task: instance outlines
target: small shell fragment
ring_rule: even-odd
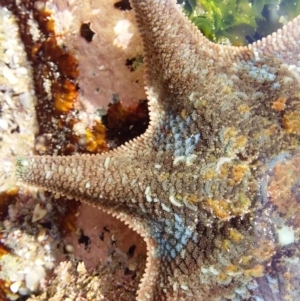
[[[45,209],[38,203],[38,205],[37,203],[34,209],[32,218],[32,222],[35,222],[43,218],[47,215],[48,211]]]

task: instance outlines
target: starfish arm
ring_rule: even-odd
[[[300,68],[300,55],[299,51],[300,43],[300,16],[297,17],[275,33],[266,37],[248,46],[255,54],[264,56],[275,57],[281,60],[284,64],[295,65]],[[298,75],[300,75],[299,69],[298,70]]]
[[[171,105],[173,109],[182,109],[180,102],[182,95],[187,96],[192,93],[197,85],[201,82],[204,87],[212,81],[212,76],[228,66],[237,55],[241,57],[249,55],[248,49],[244,48],[243,52],[234,47],[222,47],[209,41],[186,17],[183,13],[181,7],[177,5],[175,0],[150,0],[146,1],[134,0],[130,0],[136,14],[137,21],[143,41],[145,61],[147,69],[146,80],[146,84],[150,98],[152,96],[162,102],[164,106]],[[157,92],[159,95],[155,97]]]
[[[93,201],[108,208],[123,206],[129,210],[135,208],[135,212],[142,209],[139,207],[144,202],[145,196],[146,184],[153,176],[151,168],[145,174],[145,167],[147,164],[147,153],[143,152],[144,158],[143,163],[139,163],[137,155],[132,152],[126,153],[126,156],[119,150],[100,155],[93,155],[71,156],[67,157],[61,156],[35,156],[27,158],[19,158],[17,165],[17,173],[18,179],[24,183],[38,187],[42,187],[52,192],[69,197],[84,200]],[[117,172],[121,169],[122,173]]]

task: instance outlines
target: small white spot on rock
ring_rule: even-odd
[[[183,284],[180,285],[181,289],[182,289],[186,291],[190,289],[189,288],[187,285]]]
[[[32,218],[32,222],[35,222],[41,219],[46,216],[47,212],[48,213],[46,209],[42,208],[40,204],[39,203],[37,204],[36,205],[34,209]]]
[[[174,206],[181,207],[182,205],[176,198],[174,195],[170,195],[169,198],[170,201]]]
[[[104,165],[105,169],[108,169],[109,167],[110,161],[110,157],[107,157],[105,160]]]
[[[0,129],[4,131],[6,131],[8,128],[8,122],[6,120],[2,119],[0,119]]]
[[[116,26],[114,27],[114,31],[116,35],[116,37],[114,40],[113,44],[117,46],[118,47],[125,49],[128,47],[130,41],[134,34],[129,31],[130,25],[131,25],[129,21],[124,19],[117,22]]]
[[[53,171],[48,170],[47,172],[46,170],[45,179],[50,179],[51,178],[53,173],[51,172]]]
[[[46,274],[44,267],[40,266],[35,266],[30,269],[29,268],[27,275],[26,273],[25,280],[26,286],[30,291],[34,292],[38,290],[40,281],[44,278],[45,278]]]
[[[161,206],[164,211],[169,212],[171,211],[171,209],[163,203],[161,203]]]
[[[10,288],[11,292],[16,293],[17,293],[22,283],[21,281],[18,281],[14,282],[14,283],[10,285]]]
[[[87,189],[89,189],[91,187],[91,183],[90,182],[86,182],[85,187]]]
[[[283,246],[286,245],[293,243],[295,239],[294,234],[294,232],[292,228],[285,226],[281,227],[283,228],[277,230],[278,237],[279,243],[279,244]]]

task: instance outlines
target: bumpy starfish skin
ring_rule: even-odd
[[[147,67],[146,85],[149,101],[151,122],[148,129],[144,135],[111,152],[94,156],[86,155],[63,157],[37,156],[18,159],[18,177],[21,182],[44,188],[50,191],[91,203],[118,216],[139,232],[148,244],[148,264],[136,298],[140,301],[154,300],[294,300],[300,297],[299,280],[299,268],[293,269],[299,259],[298,234],[298,217],[292,214],[298,210],[300,173],[295,166],[299,165],[300,125],[300,16],[276,33],[248,47],[239,48],[217,45],[210,42],[187,20],[174,0],[130,0],[137,19],[144,45],[145,62]],[[293,202],[293,212],[287,209],[289,201]]]

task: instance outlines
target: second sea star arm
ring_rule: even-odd
[[[129,155],[115,155],[113,151],[106,154],[94,156],[87,155],[66,157],[60,156],[36,156],[23,158],[19,158],[17,164],[17,176],[19,180],[27,184],[43,188],[55,193],[84,200],[93,200],[99,204],[106,198],[106,207],[116,207],[122,204],[126,206],[125,202],[132,205],[129,207],[136,207],[139,201],[144,198],[145,184],[151,176],[151,170],[146,171],[139,166],[137,160]],[[122,173],[118,172],[122,169]]]
[[[241,54],[238,48],[232,47],[223,47],[211,42],[205,37],[200,32],[183,14],[179,5],[173,0],[166,0],[162,1],[154,0],[143,1],[137,0],[130,0],[136,14],[137,23],[143,40],[145,61],[147,69],[146,74],[146,84],[151,101],[153,93],[166,110],[170,106],[175,110],[181,111],[183,108],[183,104],[188,99],[181,97],[191,95],[195,90],[210,84],[214,79],[215,74],[222,73],[224,68],[228,68],[237,56],[242,58],[251,55],[247,48]],[[185,107],[188,112],[190,110]]]
[[[284,63],[290,65],[295,65],[300,67],[300,55],[299,51],[300,43],[300,15],[298,17],[283,27],[283,28],[261,40],[257,41],[248,47],[257,55],[264,57],[268,56],[271,57],[275,57],[280,60]],[[298,69],[298,74],[300,77],[300,72]]]

